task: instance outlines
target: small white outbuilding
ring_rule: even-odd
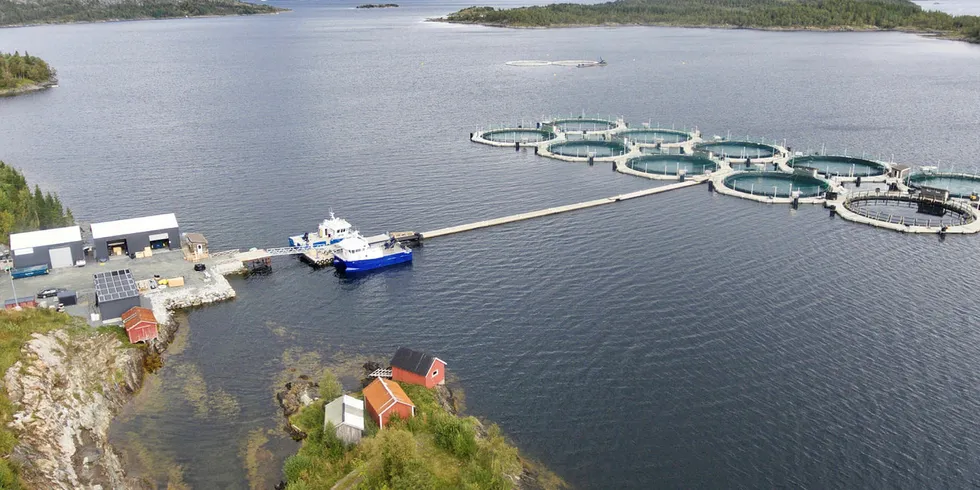
[[[325,407],[325,418],[324,422],[325,428],[329,422],[333,424],[337,437],[348,444],[355,444],[359,443],[364,429],[364,402],[360,400],[347,395],[343,395],[328,403]]]

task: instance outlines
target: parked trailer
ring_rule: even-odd
[[[14,279],[19,278],[29,277],[41,275],[48,274],[48,265],[38,265],[34,266],[14,269],[11,270],[11,274]]]

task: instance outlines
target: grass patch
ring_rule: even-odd
[[[0,377],[21,358],[23,346],[34,333],[45,333],[61,328],[70,327],[85,328],[80,320],[45,309],[29,309],[18,312],[0,312]],[[11,421],[16,408],[9,398],[5,385],[0,387],[0,489],[18,489],[23,487],[18,474],[18,469],[7,459],[17,442],[16,435],[7,426]]]
[[[121,342],[123,348],[132,349],[143,347],[141,344],[132,344],[129,339],[124,327],[116,325],[105,325],[93,329],[98,333],[112,336],[113,337]]]
[[[365,413],[367,427],[359,445],[347,446],[335,436],[332,426],[324,430],[324,401],[320,400],[294,415],[290,421],[309,435],[297,454],[285,460],[284,471],[289,490],[301,490],[317,488],[391,488],[430,489],[448,488],[505,489],[514,487],[509,475],[519,474],[522,467],[517,448],[507,443],[496,424],[489,426],[486,437],[477,438],[478,421],[472,417],[458,418],[445,411],[433,391],[417,385],[400,384],[416,406],[416,416],[406,420],[391,419],[381,432]],[[555,476],[554,488],[563,488],[563,482]]]

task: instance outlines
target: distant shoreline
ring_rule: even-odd
[[[225,14],[215,14],[184,16],[154,17],[117,18],[109,19],[78,21],[63,21],[41,22],[25,24],[10,24],[0,25],[0,29],[37,27],[42,26],[75,25],[126,22],[160,21],[184,19],[216,18],[227,17],[246,17],[264,15],[276,15],[284,13],[292,12],[292,9],[276,7],[275,11],[246,14],[233,13]]]
[[[963,36],[942,31],[909,29],[884,29],[871,26],[801,27],[778,26],[770,27],[762,27],[727,25],[722,24],[716,25],[657,23],[618,23],[584,24],[555,24],[543,26],[512,25],[500,23],[489,23],[458,21],[451,20],[443,17],[425,19],[429,22],[433,22],[462,25],[477,25],[486,27],[512,29],[558,29],[603,27],[608,28],[633,27],[668,27],[692,29],[710,29],[743,30],[770,32],[819,32],[834,33],[857,32],[895,32],[919,35],[925,37],[979,44],[980,42],[969,39]]]
[[[0,89],[0,98],[9,97],[13,97],[24,94],[44,90],[58,85],[58,81],[56,77],[52,77],[47,80],[42,82],[36,82],[9,89]]]

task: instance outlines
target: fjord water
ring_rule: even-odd
[[[465,390],[469,413],[496,421],[520,448],[580,488],[723,487],[960,487],[980,483],[980,351],[977,237],[904,236],[831,219],[823,208],[770,206],[714,195],[695,187],[605,207],[453,236],[425,243],[412,265],[350,280],[282,258],[271,274],[232,280],[238,299],[189,312],[184,339],[155,378],[156,394],[132,404],[112,431],[129,462],[162,459],[178,464],[193,488],[245,488],[246,439],[261,428],[273,455],[263,468],[277,468],[294,445],[281,439],[273,380],[291,362],[310,353],[386,355],[402,344],[438,353]],[[81,220],[100,220],[174,211],[184,230],[205,232],[213,250],[284,244],[286,236],[308,230],[332,208],[366,232],[419,231],[647,188],[650,181],[612,173],[607,165],[571,164],[469,143],[468,133],[483,125],[532,121],[549,114],[623,115],[635,125],[646,121],[771,142],[892,158],[905,163],[973,169],[980,150],[980,47],[895,33],[780,33],[656,28],[509,30],[421,22],[469,4],[424,1],[385,11],[295,1],[292,13],[274,16],[115,23],[0,30],[0,48],[40,55],[59,69],[60,88],[0,101],[0,158],[24,170],[29,180],[58,193]],[[510,60],[601,58],[610,61],[606,68],[512,67]]]

